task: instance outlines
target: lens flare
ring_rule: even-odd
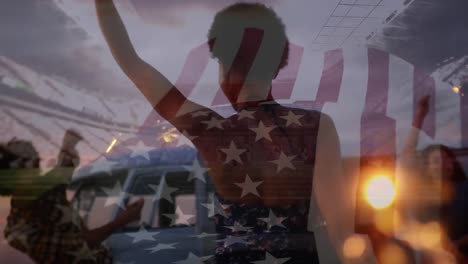
[[[423,248],[429,248],[427,249],[441,247],[442,229],[439,223],[437,222],[431,222],[421,226],[419,230],[419,241]]]
[[[364,239],[361,236],[357,235],[353,235],[349,237],[348,237],[343,245],[343,253],[346,258],[351,259],[357,259],[361,257],[364,253],[366,249],[366,243]]]
[[[377,176],[369,181],[365,189],[365,195],[367,200],[370,205],[376,209],[382,209],[387,207],[391,205],[395,199],[396,191],[393,182],[388,178],[384,176]]]
[[[113,140],[106,150],[106,153],[109,153],[117,142],[117,139],[114,138]]]
[[[410,263],[408,257],[405,253],[403,249],[395,244],[390,243],[382,248],[382,249],[378,254],[379,262],[383,264],[395,264],[393,263],[403,264]]]
[[[179,135],[176,133],[176,129],[174,128],[172,128],[167,131],[162,133],[160,137],[165,143],[169,143],[173,141],[173,140],[178,138]]]

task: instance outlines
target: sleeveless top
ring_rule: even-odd
[[[309,221],[309,214],[318,130],[321,112],[284,107],[275,103],[270,103],[244,108],[236,114],[227,118],[222,117],[213,111],[205,110],[193,112],[171,121],[177,129],[189,137],[199,152],[213,180],[217,192],[214,196],[217,214],[213,217],[217,234],[215,256],[211,263],[248,263],[258,261],[266,261],[265,263],[287,263],[319,263],[313,233],[308,231]]]
[[[211,263],[215,263],[219,264],[224,263],[234,264],[247,263],[267,259],[266,253],[270,254],[273,260],[277,259],[278,263],[307,263],[319,263],[315,242],[314,234],[307,230],[308,223],[309,201],[283,208],[272,208],[261,205],[246,205],[229,202],[224,200],[217,195],[221,206],[224,208],[224,214],[218,214],[214,215],[215,221],[217,237],[215,253],[215,257]],[[276,263],[274,261],[266,263]]]

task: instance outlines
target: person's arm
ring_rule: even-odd
[[[347,262],[342,253],[343,243],[349,236],[353,234],[353,224],[354,220],[352,199],[350,182],[344,176],[342,170],[340,148],[338,135],[332,119],[326,115],[322,114],[317,141],[315,168],[313,184],[313,188],[319,209],[326,223],[329,237],[342,264]]]
[[[131,42],[125,27],[119,14],[112,0],[95,0],[98,20],[102,32],[114,58],[123,71],[151,104],[154,109],[163,117],[168,120],[173,119],[180,107],[177,103],[183,101],[188,108],[194,110],[205,108],[193,102],[188,101],[173,85],[163,74],[140,58],[134,48]],[[160,102],[168,101],[164,103]]]
[[[403,150],[402,157],[404,161],[413,162],[415,158],[416,149],[418,144],[419,138],[420,129],[421,129],[425,118],[428,112],[429,108],[429,104],[430,96],[427,95],[418,100],[418,107],[413,119],[413,123],[411,128]]]
[[[141,213],[142,208],[145,200],[141,199],[129,205],[112,221],[108,223],[101,227],[94,229],[90,230],[84,229],[82,232],[83,239],[85,240],[90,248],[96,247],[100,244],[106,239],[116,230],[123,227],[129,223],[140,219]]]
[[[403,222],[411,218],[410,215],[419,205],[420,200],[414,199],[415,188],[421,184],[418,181],[418,177],[414,177],[418,173],[420,166],[417,161],[416,156],[416,151],[419,139],[419,133],[429,109],[429,104],[430,96],[427,95],[419,99],[418,104],[417,111],[414,113],[412,127],[411,127],[402,152],[399,159],[399,165],[396,176],[395,182],[399,191],[399,198],[396,202],[396,207],[400,212],[403,217]]]

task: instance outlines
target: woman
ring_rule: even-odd
[[[425,96],[419,100],[417,111],[413,120],[413,126],[408,137],[403,154],[403,162],[407,165],[407,168],[412,168],[413,173],[407,175],[415,179],[406,179],[404,188],[412,188],[412,190],[407,190],[408,193],[418,194],[415,198],[405,202],[404,206],[407,213],[415,220],[421,223],[438,222],[443,226],[444,236],[447,236],[447,240],[444,246],[456,254],[458,254],[456,247],[461,247],[463,233],[459,234],[457,227],[466,223],[466,219],[460,219],[456,216],[459,212],[454,211],[454,203],[455,197],[460,196],[460,187],[467,183],[467,179],[462,167],[458,161],[454,153],[449,147],[438,144],[430,145],[424,148],[418,156],[416,153],[416,148],[418,144],[418,135],[428,111],[430,96]],[[459,240],[460,244],[456,241]]]
[[[261,4],[234,4],[217,13],[208,34],[208,42],[211,55],[219,61],[219,81],[221,89],[237,113],[225,119],[214,111],[189,100],[158,71],[143,61],[136,53],[112,0],[96,0],[98,19],[105,38],[117,63],[161,116],[173,124],[180,132],[190,136],[208,168],[216,189],[216,196],[227,210],[215,216],[216,229],[219,234],[219,242],[215,252],[214,263],[247,263],[257,261],[279,259],[280,263],[318,263],[318,253],[313,234],[318,214],[312,203],[317,202],[320,210],[328,225],[328,233],[338,252],[341,252],[342,243],[351,232],[349,198],[340,175],[340,151],[337,133],[332,120],[323,113],[283,107],[274,101],[271,92],[272,81],[287,63],[289,52],[288,41],[283,23],[273,10]]]

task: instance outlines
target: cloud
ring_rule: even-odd
[[[385,28],[378,40],[384,43],[384,47],[392,53],[399,56],[421,68],[425,69],[429,72],[435,70],[440,62],[452,56],[457,58],[468,53],[468,34],[466,34],[466,28],[468,24],[468,16],[465,14],[468,9],[468,1],[464,0],[443,1],[433,0],[416,0],[403,12]]]
[[[92,39],[75,18],[58,7],[61,3],[68,4],[64,1],[42,0],[33,2],[25,1],[1,1],[0,6],[0,29],[2,33],[2,40],[0,44],[0,54],[33,69],[42,74],[50,76],[59,76],[67,80],[74,85],[95,92],[100,90],[102,94],[124,96],[140,96],[131,83],[120,71],[111,59],[107,46],[89,40]],[[118,5],[133,11],[147,22],[165,27],[181,27],[189,22],[193,24],[197,21],[190,21],[186,13],[200,8],[209,10],[213,12],[238,1],[230,0],[204,1],[163,1],[141,0],[120,1]],[[92,11],[93,0],[84,0],[82,3],[88,11]],[[263,0],[267,4],[272,4],[278,0]],[[189,34],[184,38],[189,38],[194,34]],[[137,43],[150,43],[144,40]],[[85,19],[93,19],[92,15]]]
[[[0,32],[2,32],[2,40],[0,44],[0,54],[29,67],[42,74],[50,76],[56,75],[65,79],[77,86],[94,91],[110,89],[124,93],[134,93],[133,89],[128,89],[129,82],[117,82],[112,76],[116,74],[103,66],[99,61],[97,55],[103,51],[87,43],[88,39],[87,33],[76,25],[69,17],[56,7],[52,0],[42,0],[40,1],[1,1],[0,6]]]

